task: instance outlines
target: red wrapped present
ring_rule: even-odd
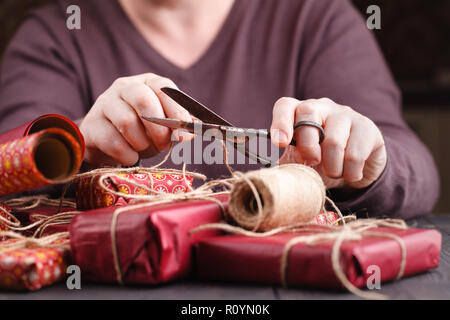
[[[59,211],[59,207],[51,206],[39,206],[39,207],[26,210],[13,210],[14,215],[20,222],[22,226],[29,226],[34,224],[36,226],[20,232],[26,236],[32,236],[36,233],[37,237],[47,236],[56,233],[68,231],[71,220],[77,213],[76,209],[72,207],[63,207]],[[43,223],[36,224],[39,220]]]
[[[42,187],[47,185],[61,183],[66,181],[79,170],[82,160],[82,149],[80,145],[72,135],[61,129],[52,128],[54,129],[46,129],[19,139],[10,141],[0,146],[0,196],[6,195]]]
[[[83,177],[77,180],[76,187],[77,208],[80,210],[85,210],[101,208],[116,205],[126,205],[133,199],[126,196],[131,195],[149,195],[149,189],[161,193],[171,193],[188,192],[193,183],[194,177],[191,173],[186,175],[171,173],[119,173],[117,174],[109,174],[103,181],[107,191],[98,183],[103,174],[99,174],[92,177]]]
[[[67,264],[66,261],[68,257],[69,251],[65,249],[41,248],[27,248],[4,252],[0,243],[0,288],[11,290],[36,290],[54,283],[61,280],[65,277]],[[16,240],[6,240],[3,244]]]
[[[189,274],[192,266],[191,247],[199,240],[206,236],[210,236],[219,233],[215,231],[203,231],[190,235],[192,229],[204,224],[219,222],[222,218],[222,208],[227,209],[228,195],[222,195],[216,197],[222,205],[210,200],[192,200],[167,204],[162,204],[142,207],[143,204],[129,206],[104,208],[80,213],[73,220],[70,227],[71,253],[75,263],[81,268],[84,279],[99,282],[134,284],[156,284],[182,278]]]
[[[282,256],[288,242],[294,238],[304,234],[286,233],[260,238],[236,235],[216,236],[200,240],[196,247],[197,267],[197,276],[203,280],[210,280],[277,284],[284,283],[289,286],[302,286],[322,288],[343,288],[342,282],[333,270],[332,255],[333,240],[311,245],[297,243],[290,248],[287,254],[284,267],[282,263]],[[364,287],[373,271],[369,266],[379,266],[381,282],[395,279],[401,270],[402,254],[402,249],[398,241],[404,242],[406,256],[402,276],[408,276],[438,267],[441,244],[441,235],[438,231],[432,230],[410,229],[402,230],[390,228],[373,228],[366,232],[389,234],[393,237],[398,237],[402,240],[397,240],[384,236],[364,236],[361,240],[345,241],[340,246],[338,253],[339,266],[350,283],[356,287]]]
[[[0,145],[10,141],[16,140],[38,132],[47,129],[58,128],[70,134],[78,143],[81,147],[81,158],[85,157],[84,156],[85,144],[84,139],[79,129],[75,123],[69,119],[61,115],[55,114],[47,114],[39,117],[33,120],[7,132],[0,134]]]

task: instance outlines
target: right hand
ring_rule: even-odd
[[[142,120],[141,116],[167,117],[187,121],[192,121],[190,114],[183,108],[163,93],[160,89],[164,87],[178,88],[171,80],[154,74],[149,73],[140,75],[117,79],[97,100],[80,124],[80,129],[86,141],[86,148],[85,161],[95,165],[107,165],[120,164],[126,166],[134,165],[139,159],[139,153],[149,157],[165,149],[170,145],[172,133],[170,129]],[[181,130],[175,130],[173,134],[176,141],[186,141],[192,139],[194,135]]]

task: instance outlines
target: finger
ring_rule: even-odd
[[[300,103],[300,101],[295,99],[291,98],[284,97],[279,99],[275,104],[273,110],[273,114],[271,127],[270,131],[272,143],[280,147],[284,147],[288,146],[293,137],[293,128],[295,117],[295,112],[296,108]]]
[[[120,99],[115,99],[108,104],[103,110],[104,115],[115,127],[122,135],[129,144],[137,151],[143,151],[150,147],[151,141],[147,135],[144,127],[139,117],[132,107],[124,101]]]
[[[151,88],[140,82],[132,82],[120,89],[120,98],[132,107],[140,118],[142,115],[162,118],[166,117],[162,106],[158,98]],[[145,120],[141,122],[144,126],[148,136],[149,136],[158,150],[164,150],[169,145],[170,141],[171,132],[169,128],[152,123]]]
[[[174,82],[169,79],[162,77],[149,77],[145,80],[145,84],[151,88],[158,98],[162,106],[167,117],[184,121],[192,122],[192,118],[188,111],[181,106],[172,99],[162,91],[161,92],[161,88],[168,87],[178,89]],[[179,141],[185,141],[190,140],[195,136],[184,130],[175,130],[174,133]]]
[[[280,159],[278,160],[278,164],[300,163],[301,163],[305,162],[304,161],[301,157],[299,153],[295,147],[290,145],[286,147],[284,152]]]
[[[343,174],[343,177],[346,182],[356,182],[362,180],[364,175],[363,172],[366,161],[368,159],[375,147],[376,137],[376,132],[373,130],[369,130],[370,126],[365,125],[362,121],[354,121],[351,130],[347,145],[345,150]]]
[[[352,122],[348,115],[342,114],[335,115],[332,115],[327,118],[324,129],[325,133],[325,138],[322,144],[322,165],[324,173],[330,178],[337,179],[342,177],[344,168],[344,159],[345,151],[350,134],[350,131]]]
[[[132,148],[112,124],[105,119],[97,121],[90,126],[91,130],[88,132],[89,138],[93,145],[101,151],[123,165],[128,166],[134,165],[139,159],[138,153],[134,150]],[[95,132],[92,132],[93,128]]]
[[[296,141],[297,149],[305,163],[312,166],[318,165],[321,161],[320,133],[318,129],[310,126],[302,126],[297,128],[294,133]],[[322,126],[322,119],[321,112],[322,106],[317,102],[309,100],[301,103],[296,109],[296,118],[295,123],[302,121],[312,121]]]

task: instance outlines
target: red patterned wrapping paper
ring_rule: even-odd
[[[219,234],[216,230],[201,231],[192,235],[188,234],[192,229],[200,225],[219,222],[222,218],[222,211],[219,205],[215,202],[204,200],[192,200],[175,203],[160,205],[123,212],[117,217],[116,234],[116,245],[123,283],[128,284],[157,284],[183,278],[189,275],[192,267],[192,246],[204,237]],[[111,234],[111,225],[114,211],[119,207],[109,207],[80,213],[75,217],[70,226],[71,251],[74,261],[81,269],[84,279],[97,282],[117,283],[119,278],[115,268],[115,262]],[[228,203],[228,195],[217,196],[226,210]]]
[[[280,234],[264,238],[254,238],[234,235],[216,236],[200,240],[196,247],[197,267],[197,275],[200,279],[209,281],[262,283],[267,284],[281,284],[281,259],[283,250],[287,242],[297,234]],[[340,248],[340,263],[349,281],[356,287],[365,287],[368,278],[372,273],[368,267],[374,265],[380,268],[382,282],[393,280],[398,275],[401,259],[401,250],[399,244],[393,239],[377,237],[366,237],[359,241],[345,241]],[[300,244],[293,246],[289,252],[287,272],[287,286],[301,286],[321,288],[343,288],[332,269],[331,254],[332,242],[322,244],[311,246]],[[372,231],[392,233],[402,238],[406,246],[406,263],[404,276],[408,276],[423,272],[438,267],[441,244],[441,234],[435,230],[410,229],[404,230],[381,228],[376,228]]]
[[[85,143],[84,139],[79,129],[75,123],[69,119],[61,115],[55,114],[47,114],[39,117],[16,128],[4,133],[0,134],[0,145],[10,141],[16,140],[21,138],[46,129],[54,128],[58,128],[72,135],[81,147],[81,157],[84,158]]]
[[[57,129],[53,128],[40,131],[31,135],[16,140],[10,141],[0,146],[0,196],[16,193],[41,187],[51,184],[64,182],[78,171],[81,165],[82,159],[82,148],[72,135],[61,129]]]
[[[115,176],[111,176],[105,179],[105,184],[108,189],[118,192],[124,193],[124,195],[148,195],[148,191],[140,187],[133,185],[124,179],[131,180],[138,184],[143,185],[149,188],[153,185],[152,189],[158,192],[171,193],[187,192],[192,185],[194,177],[187,174],[185,179],[183,175],[173,174],[156,174],[152,174],[152,179],[146,174],[118,174]],[[77,208],[80,210],[85,210],[101,208],[117,205],[125,205],[129,203],[129,198],[120,196],[104,190],[100,187],[99,182],[100,175],[92,177],[87,177],[79,179],[76,183],[76,188]]]
[[[335,224],[339,217],[337,213],[331,211],[327,211],[329,212],[322,213],[316,216],[311,222],[320,225]]]
[[[0,243],[0,288],[10,290],[36,290],[42,287],[50,285],[61,280],[65,277],[69,251],[64,249],[36,248],[32,248],[18,249],[13,251],[3,252]],[[15,240],[6,240],[10,242]]]

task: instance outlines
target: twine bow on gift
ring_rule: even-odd
[[[39,238],[31,237],[27,237],[15,232],[9,231],[1,231],[0,236],[5,236],[11,239],[1,243],[0,248],[0,253],[2,253],[22,249],[46,248],[65,249],[69,249],[70,247],[69,232],[65,232],[57,233]]]

